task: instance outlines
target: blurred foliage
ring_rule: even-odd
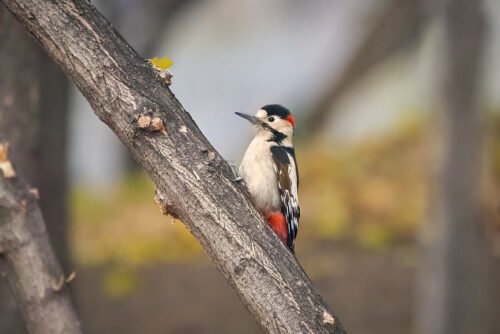
[[[159,262],[182,262],[198,260],[202,251],[200,247],[181,222],[170,217],[162,215],[153,199],[154,193],[154,186],[144,173],[136,173],[128,176],[125,182],[111,192],[104,194],[97,194],[89,192],[84,189],[73,189],[71,201],[72,217],[72,236],[73,254],[78,264],[83,265],[105,265],[107,269],[102,284],[103,291],[109,296],[115,298],[123,297],[135,291],[138,286],[138,279],[136,273],[136,268],[141,265],[146,265]]]
[[[301,174],[300,195],[302,219],[302,237],[320,239],[347,239],[356,242],[365,247],[380,248],[397,241],[404,241],[413,238],[417,227],[422,220],[425,208],[426,186],[428,163],[426,145],[423,136],[425,125],[424,119],[411,119],[399,124],[382,136],[367,138],[352,145],[341,147],[333,147],[329,144],[309,145],[317,149],[302,150],[299,145],[298,158],[301,162]]]
[[[115,298],[123,297],[136,290],[138,286],[139,282],[135,269],[130,267],[124,266],[115,267],[108,271],[104,277],[103,286],[104,292],[109,296]]]
[[[339,240],[353,242],[363,247],[378,249],[413,240],[420,225],[425,219],[430,177],[430,159],[435,150],[435,139],[430,133],[432,120],[424,118],[413,118],[402,122],[383,134],[341,147],[333,146],[325,140],[317,145],[309,145],[307,150],[299,145],[297,153],[300,164],[300,175],[301,227],[297,246],[312,245],[320,241]],[[202,252],[199,246],[180,221],[161,215],[153,200],[154,187],[144,174],[138,173],[129,176],[123,184],[109,194],[105,200],[80,189],[75,189],[71,200],[73,217],[72,239],[77,262],[87,265],[112,264],[105,286],[111,295],[119,295],[135,286],[130,267],[158,262],[173,262],[198,260]],[[500,118],[493,112],[488,122],[489,164],[494,171],[487,181],[488,195],[494,207],[498,208],[497,196],[500,179]],[[500,227],[498,212],[490,216],[495,226]]]
[[[125,265],[138,265],[159,262],[168,262],[189,261],[198,257],[202,249],[189,233],[181,222],[167,216],[163,216],[153,199],[154,187],[145,174],[138,173],[129,176],[123,184],[111,192],[103,200],[103,195],[97,196],[82,189],[73,189],[71,202],[73,223],[72,228],[72,243],[74,247],[73,252],[78,263],[86,265],[94,265],[106,263],[112,263],[120,266]]]

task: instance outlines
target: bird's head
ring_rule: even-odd
[[[295,121],[290,111],[281,105],[273,104],[271,105],[267,105],[258,110],[254,116],[236,112],[237,115],[246,119],[256,126],[258,134],[267,135],[269,136],[269,140],[275,141],[279,143],[284,140],[287,139],[291,141],[295,124]]]

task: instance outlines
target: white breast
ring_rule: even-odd
[[[280,210],[280,197],[270,149],[271,145],[275,145],[274,143],[268,142],[266,136],[257,135],[252,141],[246,151],[239,169],[240,174],[243,178],[253,198],[258,209],[264,213]]]

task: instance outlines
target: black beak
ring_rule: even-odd
[[[235,112],[235,114],[247,120],[253,124],[256,125],[262,125],[263,122],[259,119],[257,117],[253,116],[243,113]]]

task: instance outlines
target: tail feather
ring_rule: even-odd
[[[285,245],[294,253],[294,245],[289,243],[288,229],[287,225],[286,218],[281,212],[274,212],[269,214],[266,218],[273,230],[278,236]]]

